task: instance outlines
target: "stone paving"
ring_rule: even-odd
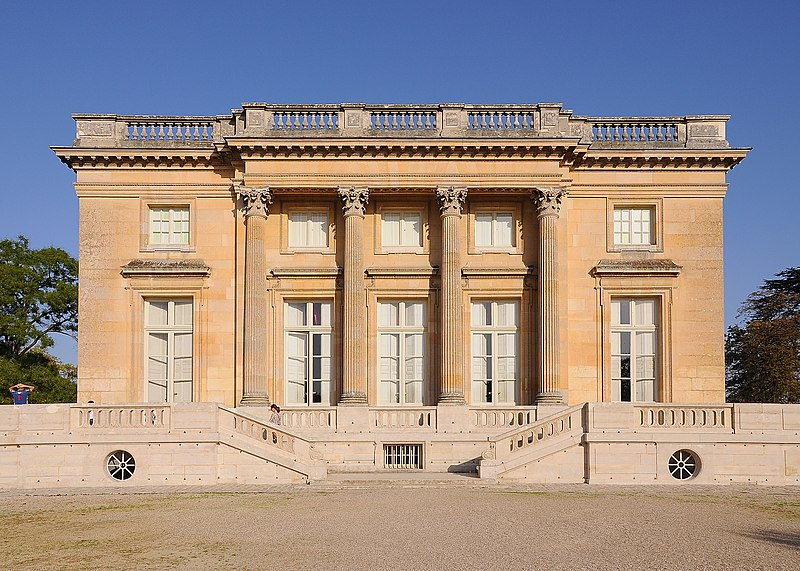
[[[708,486],[502,485],[456,475],[371,476],[347,474],[309,485],[196,487],[188,486],[53,490],[5,490],[0,492],[0,519],[5,533],[0,541],[5,556],[0,569],[48,570],[113,568],[201,570],[316,569],[738,569],[800,569],[800,491],[791,487]]]

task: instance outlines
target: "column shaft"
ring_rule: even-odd
[[[563,404],[564,400],[560,377],[560,333],[558,259],[558,217],[561,199],[566,193],[565,189],[557,188],[536,189],[533,198],[537,205],[539,217],[539,255],[537,305],[539,314],[538,333],[539,388],[536,399],[537,403],[550,404]]]
[[[343,387],[340,404],[367,404],[367,368],[366,363],[367,353],[364,349],[366,330],[365,282],[363,258],[363,234],[365,210],[368,198],[368,190],[348,188],[339,191],[344,203],[345,248],[344,265],[343,351]]]
[[[460,256],[461,247],[460,230],[461,209],[467,193],[465,189],[439,188],[437,193],[442,215],[441,301],[441,342],[442,360],[439,404],[465,404],[464,387],[464,358],[463,319],[461,273],[462,268]]]
[[[267,357],[269,348],[268,321],[269,299],[268,295],[266,243],[267,239],[267,212],[273,198],[269,190],[264,188],[248,188],[239,186],[236,192],[242,200],[245,217],[245,282],[244,331],[243,394],[240,404],[244,406],[262,406],[271,403],[268,392],[269,376]]]

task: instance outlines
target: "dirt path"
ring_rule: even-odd
[[[159,492],[113,494],[106,491],[1,492],[0,499],[2,570],[167,569],[184,570],[337,569],[471,569],[721,569],[754,570],[800,569],[800,488],[715,487],[504,486],[405,485],[384,482],[364,485],[197,490],[185,488]]]

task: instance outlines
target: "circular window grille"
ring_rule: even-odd
[[[669,459],[668,465],[671,475],[678,480],[687,480],[696,475],[699,465],[699,461],[695,454],[688,450],[677,450]]]
[[[135,470],[135,460],[131,454],[121,449],[110,454],[107,461],[107,469],[110,476],[116,480],[123,481],[131,478]]]

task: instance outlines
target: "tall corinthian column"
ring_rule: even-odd
[[[567,190],[559,187],[534,188],[532,199],[537,208],[539,233],[538,282],[537,296],[539,320],[538,333],[539,388],[536,399],[536,403],[549,404],[560,404],[565,403],[560,381],[560,357],[558,266],[558,242],[557,225],[562,198],[567,195]]]
[[[461,244],[459,229],[462,207],[467,195],[466,188],[439,188],[435,191],[439,202],[442,220],[441,297],[441,342],[442,360],[439,404],[465,404],[463,376],[463,336],[461,266],[460,254]]]
[[[269,405],[267,356],[269,347],[267,314],[269,301],[268,295],[266,245],[266,227],[268,211],[273,199],[271,191],[268,187],[246,187],[241,185],[236,187],[236,193],[240,201],[245,218],[245,285],[243,394],[240,404],[244,406],[260,406]]]
[[[366,333],[365,283],[363,257],[363,233],[365,210],[368,200],[368,188],[339,188],[339,194],[343,202],[345,239],[344,274],[343,349],[343,390],[339,403],[346,405],[367,404],[366,387],[366,352],[364,348]]]

